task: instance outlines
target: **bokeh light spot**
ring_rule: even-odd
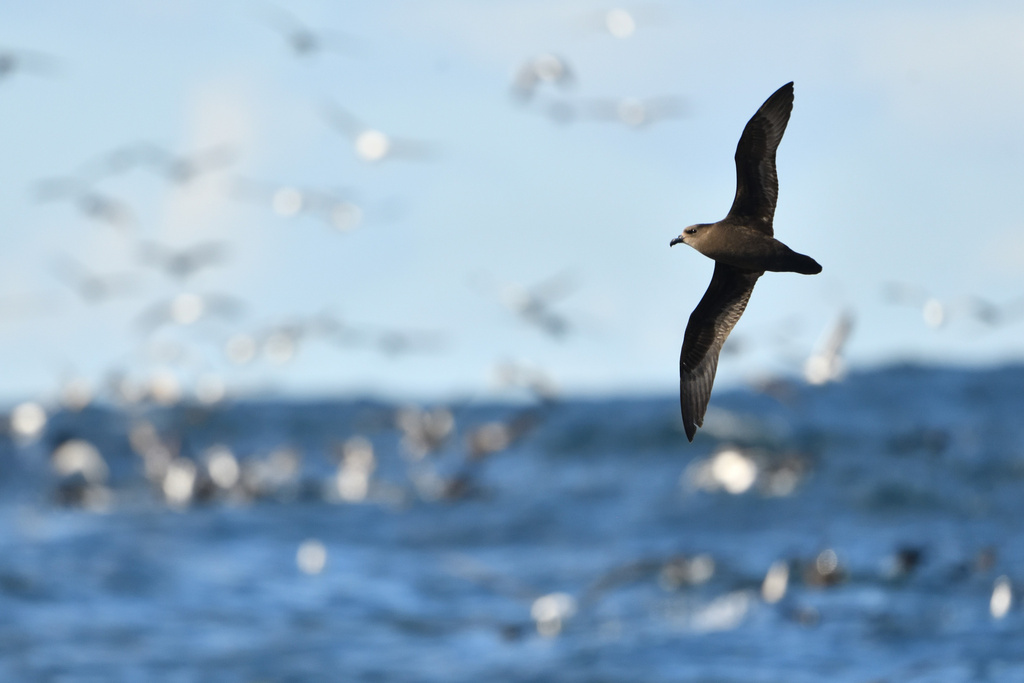
[[[12,412],[10,419],[11,430],[17,437],[25,439],[35,439],[45,427],[47,422],[46,412],[39,403],[31,402],[18,404]]]
[[[98,449],[91,443],[82,439],[70,439],[55,449],[51,456],[51,466],[56,473],[61,476],[70,476],[79,473],[89,484],[99,484],[105,482],[109,474],[108,468]]]
[[[355,143],[355,149],[358,156],[366,161],[374,162],[382,160],[388,153],[391,147],[391,142],[388,136],[382,132],[377,130],[370,129],[361,132],[356,138]]]
[[[183,458],[175,458],[168,466],[162,485],[163,492],[168,503],[176,507],[184,507],[190,502],[193,495],[197,471],[194,463],[190,460]]]
[[[576,602],[574,598],[566,593],[557,592],[538,597],[531,606],[531,616],[535,622],[538,633],[545,637],[555,637],[563,630],[564,622],[576,613]]]
[[[327,550],[323,543],[315,539],[309,539],[300,544],[296,556],[296,562],[299,570],[308,575],[313,575],[321,573],[326,566],[327,556]]]
[[[767,603],[772,604],[779,602],[785,595],[787,590],[789,578],[789,568],[788,563],[782,560],[777,560],[770,567],[762,584],[761,592],[763,600]]]
[[[215,485],[223,489],[230,489],[238,483],[240,476],[240,468],[237,460],[231,450],[225,446],[215,446],[208,449],[206,454],[207,468],[210,478]]]
[[[607,29],[612,36],[621,39],[627,38],[633,35],[636,29],[636,24],[634,19],[628,11],[620,8],[616,8],[607,12],[605,19],[605,24]]]
[[[998,619],[1004,618],[1008,613],[1013,601],[1012,588],[1009,578],[1004,575],[998,578],[995,582],[990,601],[990,612],[993,618]]]
[[[715,479],[728,493],[739,494],[748,490],[756,480],[757,474],[757,467],[754,462],[735,449],[727,449],[719,452],[713,459],[711,463],[711,472]]]
[[[171,311],[174,322],[180,325],[190,325],[196,322],[202,317],[205,307],[204,301],[199,295],[192,293],[181,293],[172,300]]]
[[[292,187],[284,187],[277,190],[272,197],[272,207],[275,213],[283,217],[290,217],[295,215],[302,211],[304,204],[304,198],[301,191]]]
[[[255,340],[251,336],[244,334],[236,334],[229,338],[225,345],[225,353],[230,362],[237,365],[243,365],[252,361],[255,357],[257,350],[257,345]]]
[[[363,213],[359,206],[349,202],[339,202],[331,209],[330,216],[330,220],[333,226],[339,230],[344,231],[352,230],[358,226],[362,219]]]

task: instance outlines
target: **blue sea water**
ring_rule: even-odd
[[[713,681],[717,682],[1024,681],[1024,536],[1024,366],[980,370],[895,366],[853,374],[841,382],[815,388],[794,382],[716,393],[704,428],[690,445],[681,430],[675,396],[571,399],[542,404],[465,404],[413,407],[357,400],[237,402],[210,407],[94,407],[52,415],[40,436],[0,436],[0,681]]]

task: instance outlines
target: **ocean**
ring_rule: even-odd
[[[896,365],[852,373],[840,382],[819,386],[784,380],[757,387],[716,392],[704,427],[691,445],[681,430],[676,396],[614,396],[494,403],[404,404],[375,400],[240,400],[211,405],[91,405],[78,410],[49,410],[45,422],[14,410],[0,439],[0,681],[303,681],[816,682],[1024,681],[1024,367],[1019,365],[981,369]]]

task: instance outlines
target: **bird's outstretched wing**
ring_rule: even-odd
[[[762,273],[758,271],[744,271],[717,261],[710,285],[689,319],[684,335],[680,358],[680,403],[682,419],[688,439],[692,441],[698,427],[702,426],[716,372],[720,350],[726,339],[744,311],[755,283]]]
[[[776,167],[776,152],[791,114],[794,97],[793,83],[789,82],[780,88],[768,98],[746,125],[739,141],[735,155],[737,175],[737,186],[735,198],[726,220],[739,219],[769,235],[773,236],[773,220],[778,193],[778,183]]]

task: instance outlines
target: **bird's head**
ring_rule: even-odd
[[[706,228],[711,224],[695,224],[684,229],[681,234],[670,242],[670,246],[673,246],[679,243],[684,243],[694,247],[695,240],[699,239],[705,228]]]

